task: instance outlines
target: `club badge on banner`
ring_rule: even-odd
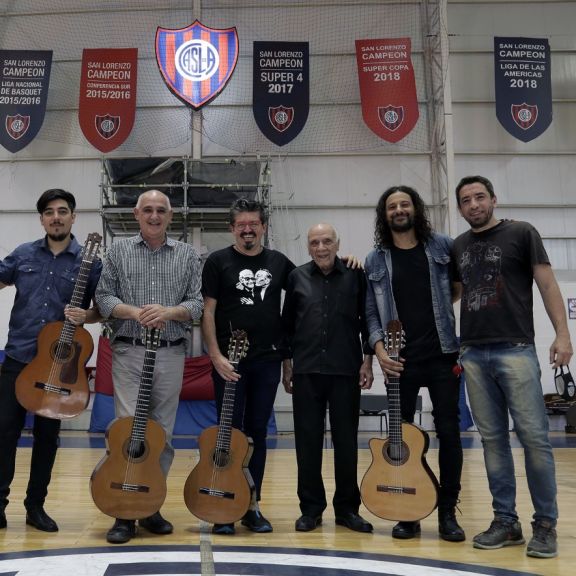
[[[407,136],[417,123],[419,114],[415,78],[411,58],[411,38],[398,38],[396,39],[380,39],[356,40],[356,54],[363,118],[368,127],[381,138],[389,142],[395,143]]]
[[[47,101],[53,51],[0,50],[0,144],[12,153],[16,153],[28,145],[37,135],[44,121]]]
[[[256,123],[263,134],[276,145],[282,146],[293,140],[305,126],[309,112],[309,42],[266,42],[258,41],[253,44],[253,111]]]
[[[544,39],[509,37],[494,37],[496,114],[499,122],[514,137],[524,142],[528,142],[538,137],[548,128],[552,121],[552,101],[550,51],[548,40]]]
[[[79,103],[79,121],[83,134],[90,143],[103,153],[110,152],[122,144],[131,133],[134,123],[136,107],[137,79],[137,48],[126,49],[83,49]]]
[[[182,29],[167,29],[158,27],[156,35],[156,58],[158,67],[167,86],[174,95],[186,104],[197,110],[211,101],[225,88],[236,66],[239,52],[239,42],[236,28],[215,29],[204,26],[197,20],[191,25]]]

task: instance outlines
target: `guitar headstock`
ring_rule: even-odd
[[[403,331],[401,322],[398,320],[392,320],[388,322],[384,340],[384,345],[388,354],[392,358],[399,358],[400,349],[405,345],[405,336]]]
[[[156,350],[160,344],[160,340],[161,330],[154,328],[147,328],[144,330],[143,341],[144,341],[146,350]]]
[[[91,262],[95,259],[98,253],[102,240],[102,236],[98,233],[94,232],[89,234],[86,240],[83,250],[83,260]]]
[[[233,364],[237,364],[240,360],[246,356],[248,349],[249,341],[248,343],[247,333],[243,330],[233,330],[232,333],[229,344],[228,353],[228,360]]]

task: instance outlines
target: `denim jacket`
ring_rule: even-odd
[[[437,331],[443,353],[451,353],[459,351],[455,329],[455,319],[451,293],[450,254],[453,240],[447,236],[433,233],[431,237],[424,245],[429,264],[433,309]],[[366,305],[366,318],[369,335],[369,343],[373,348],[378,341],[384,340],[384,329],[390,320],[398,319],[398,315],[392,289],[392,262],[390,249],[383,247],[378,247],[371,251],[366,258],[365,266],[368,282]]]

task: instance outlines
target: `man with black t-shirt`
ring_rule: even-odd
[[[556,523],[558,514],[556,496],[555,464],[551,445],[548,438],[548,420],[543,399],[540,368],[534,345],[533,282],[537,285],[556,335],[549,352],[549,361],[553,368],[568,364],[572,355],[572,349],[563,300],[541,238],[535,228],[526,222],[497,220],[493,213],[497,201],[491,182],[482,176],[470,176],[462,179],[455,190],[460,213],[472,228],[454,240],[455,262],[462,282],[461,323],[461,360],[464,368],[473,417],[482,437],[484,456],[493,504],[494,519],[488,529],[474,537],[474,548],[495,549],[505,546],[521,545],[525,542],[516,509],[516,480],[509,431],[509,412],[512,417],[516,434],[524,450],[526,477],[535,511],[533,515],[533,536],[527,547],[527,556],[549,558],[557,555]]]
[[[374,349],[385,377],[399,377],[402,420],[413,423],[419,390],[423,386],[428,388],[433,407],[434,424],[439,441],[440,488],[438,507],[439,534],[444,540],[456,542],[465,540],[465,534],[455,518],[455,510],[459,495],[463,455],[459,427],[459,377],[455,374],[458,352],[453,305],[457,290],[452,281],[450,261],[451,239],[432,231],[427,217],[425,205],[416,191],[408,186],[395,186],[387,190],[380,198],[376,210],[375,248],[367,257],[365,266],[368,282],[366,313],[370,344]],[[405,346],[401,351],[400,361],[391,360],[386,351],[384,341],[387,325],[390,320],[400,320],[405,334]],[[409,539],[418,535],[421,529],[419,522],[400,522],[393,527],[393,538]]]
[[[248,466],[255,484],[257,500],[260,498],[266,458],[266,443],[267,427],[272,411],[281,374],[283,336],[281,318],[281,292],[286,286],[288,274],[294,269],[293,263],[281,253],[264,247],[261,242],[267,227],[267,213],[262,203],[242,199],[235,202],[230,209],[230,228],[235,240],[233,246],[211,253],[204,266],[202,288],[204,299],[204,313],[202,321],[203,337],[214,367],[213,375],[219,417],[226,381],[236,381],[235,404],[232,425],[253,439],[254,449]],[[247,357],[241,361],[236,372],[226,356],[232,330],[246,330],[249,342]],[[242,524],[254,532],[263,533],[272,531],[271,523],[260,513],[257,502],[242,519]],[[213,528],[214,534],[234,534],[234,524],[216,524]]]

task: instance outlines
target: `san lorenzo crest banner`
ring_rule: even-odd
[[[548,128],[552,121],[552,103],[550,46],[547,39],[508,37],[494,37],[496,114],[499,122],[512,136],[524,142],[528,142],[538,137]]]
[[[363,118],[368,127],[382,139],[394,143],[399,141],[409,134],[418,121],[419,115],[415,77],[411,59],[411,38],[398,38],[396,39],[378,39],[356,40],[356,54]]]
[[[197,20],[191,25],[182,29],[167,29],[158,27],[156,35],[156,58],[158,67],[167,86],[174,95],[186,104],[196,110],[209,103],[224,89],[231,77],[236,65],[239,53],[239,42],[236,28],[220,29],[208,28]]]
[[[134,124],[136,105],[137,81],[137,48],[125,49],[83,49],[79,103],[79,121],[83,134],[90,143],[103,153],[110,152],[122,144],[130,134]]]
[[[272,42],[256,41],[253,50],[253,111],[256,123],[263,134],[276,145],[282,146],[293,140],[305,126],[309,111],[309,42]]]
[[[37,135],[44,121],[47,101],[53,51],[0,50],[0,144],[12,153],[16,153],[28,145]]]

